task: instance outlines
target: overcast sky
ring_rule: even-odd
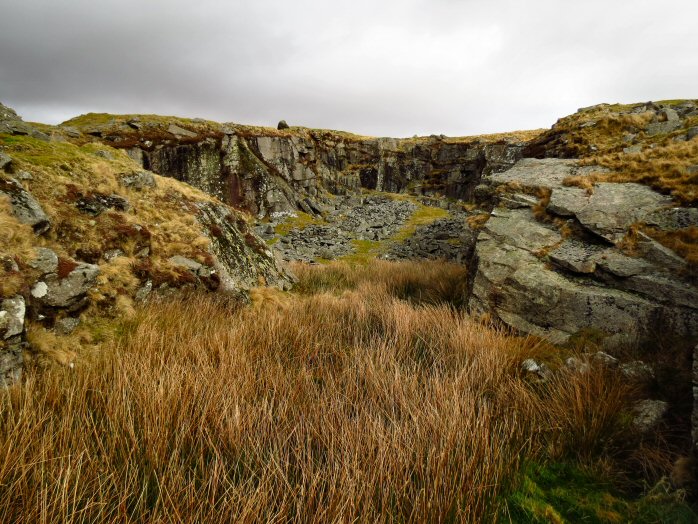
[[[698,97],[698,0],[574,0],[314,0],[0,0],[0,101],[16,109],[26,120],[56,123],[85,112],[158,113],[273,126],[283,117],[292,125],[341,129],[383,137],[438,133],[457,135],[546,127],[582,106],[603,102],[625,102]]]

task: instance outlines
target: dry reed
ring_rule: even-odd
[[[544,386],[530,381],[520,373],[521,358],[537,349],[537,343],[476,322],[452,305],[453,292],[428,280],[461,271],[447,266],[380,263],[371,270],[341,266],[296,269],[306,295],[277,294],[277,300],[260,300],[245,308],[222,296],[202,295],[153,302],[130,319],[126,336],[109,346],[98,361],[78,363],[75,370],[56,368],[40,374],[28,373],[23,385],[7,391],[0,405],[0,522],[480,522],[497,520],[502,498],[515,484],[521,462],[553,446],[560,451],[604,441],[622,405],[622,391],[592,372],[588,379],[556,380]],[[598,394],[619,401],[600,406]],[[409,297],[429,298],[410,302]]]

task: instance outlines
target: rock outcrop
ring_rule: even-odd
[[[278,130],[212,123],[206,129],[193,122],[187,123],[187,133],[172,131],[173,124],[140,122],[134,129],[132,119],[123,119],[100,125],[82,125],[81,130],[90,136],[114,147],[125,149],[148,170],[186,182],[219,198],[224,202],[247,210],[259,217],[277,218],[301,209],[317,215],[324,205],[331,205],[331,195],[353,194],[362,188],[381,191],[444,195],[449,198],[469,200],[482,175],[508,168],[520,158],[524,144],[512,138],[490,141],[433,137],[402,139],[361,137],[347,133],[284,128]]]
[[[507,172],[487,176],[493,209],[477,240],[472,263],[473,281],[472,309],[489,313],[515,329],[544,337],[563,345],[573,337],[592,332],[609,348],[651,343],[669,332],[676,340],[689,341],[698,338],[698,289],[690,276],[688,264],[645,234],[630,247],[637,233],[633,228],[639,225],[660,226],[665,230],[698,225],[695,209],[675,207],[670,199],[644,186],[630,183],[599,183],[588,190],[563,185],[568,177],[589,175],[591,168],[579,168],[574,160],[523,159]],[[532,200],[525,195],[539,195]]]

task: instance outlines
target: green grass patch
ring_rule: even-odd
[[[660,483],[642,497],[634,500],[626,498],[616,490],[607,482],[576,466],[564,464],[528,465],[525,469],[518,489],[509,496],[506,504],[508,515],[503,516],[502,520],[518,523],[574,523],[578,522],[593,523],[662,523],[685,524],[698,522],[698,516],[683,499],[683,493],[670,490],[667,485]]]
[[[428,225],[439,219],[450,217],[450,212],[441,208],[428,206],[418,203],[418,208],[399,230],[389,239],[398,242],[402,242],[413,236],[419,227]]]
[[[383,250],[384,242],[373,240],[366,240],[352,239],[352,243],[354,250],[353,252],[340,258],[343,261],[351,263],[366,264],[371,260],[375,258],[381,254]]]
[[[296,216],[290,216],[283,222],[275,226],[274,230],[276,234],[284,236],[288,234],[291,230],[296,229],[302,230],[311,225],[318,225],[326,223],[323,219],[312,216],[304,212],[299,211]]]

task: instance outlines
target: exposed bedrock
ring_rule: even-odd
[[[217,196],[227,203],[246,209],[259,217],[273,217],[298,210],[319,214],[329,202],[330,195],[352,194],[362,188],[393,192],[409,192],[426,195],[439,194],[451,198],[469,200],[482,175],[506,169],[520,159],[523,143],[448,142],[439,138],[399,140],[386,138],[346,139],[339,135],[317,134],[304,131],[295,135],[273,136],[242,134],[230,127],[222,137],[210,137],[197,142],[165,142],[130,148],[130,154],[153,172],[179,179]]]
[[[484,177],[489,189],[480,191],[491,195],[493,210],[478,238],[471,264],[473,283],[471,306],[476,312],[489,313],[515,329],[545,337],[557,343],[567,343],[574,336],[591,333],[608,348],[651,344],[662,338],[666,342],[694,344],[698,337],[698,290],[692,270],[683,259],[642,232],[644,226],[658,227],[667,232],[698,224],[697,209],[674,207],[668,198],[638,184],[598,184],[591,190],[564,186],[563,182],[568,176],[589,174],[589,168],[579,168],[573,160],[544,159],[523,159],[508,171]]]

